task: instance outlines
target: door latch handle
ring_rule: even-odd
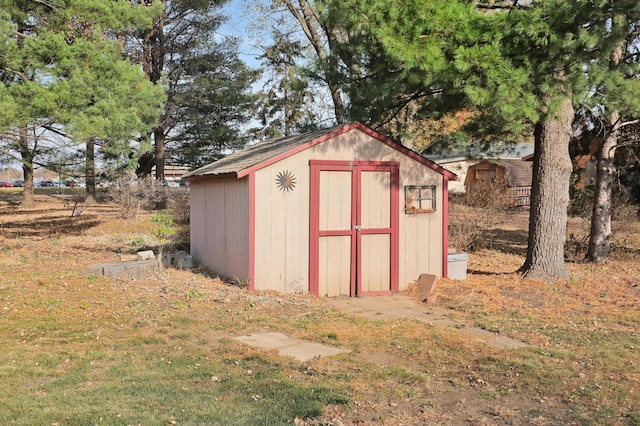
[[[357,231],[361,231],[362,227],[359,225],[355,225],[354,224],[353,229]]]

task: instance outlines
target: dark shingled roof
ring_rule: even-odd
[[[209,164],[188,173],[182,177],[185,178],[208,175],[220,175],[240,172],[278,155],[286,152],[296,147],[312,141],[344,126],[337,126],[331,128],[314,131],[298,135],[271,140],[255,144],[243,150],[229,155]]]
[[[497,164],[504,166],[507,172],[507,179],[509,187],[527,187],[531,186],[532,180],[532,163],[519,160],[506,159],[508,160],[503,160],[491,161]]]
[[[426,148],[422,153],[434,162],[443,164],[473,159],[520,159],[534,152],[534,145],[531,143],[517,142],[496,142],[488,143],[474,142],[467,145],[458,144],[450,147],[442,144],[437,143]]]
[[[395,149],[438,172],[450,179],[457,180],[456,175],[417,153],[399,144],[358,122],[342,125],[288,137],[276,139],[252,145],[241,151],[229,155],[217,161],[199,168],[184,175],[183,178],[188,180],[206,176],[234,175],[242,177],[283,158],[352,130],[357,129],[369,135],[383,143]]]

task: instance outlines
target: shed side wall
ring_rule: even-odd
[[[394,207],[400,211],[399,238],[399,280],[400,290],[406,289],[409,282],[416,280],[422,272],[442,276],[443,255],[442,244],[443,204],[443,179],[441,174],[358,130],[351,130],[332,139],[291,156],[256,172],[255,205],[256,209],[255,228],[256,259],[255,264],[255,288],[263,290],[270,289],[283,292],[308,291],[309,287],[309,160],[375,161],[398,161],[400,165],[400,204]],[[435,185],[437,211],[433,213],[404,214],[404,185]],[[295,187],[289,191],[283,191],[275,184],[278,174],[287,171],[295,176]]]
[[[250,241],[249,230],[249,183],[248,178],[241,179],[231,178],[212,178],[193,182],[190,187],[191,197],[191,253],[196,261],[225,277],[240,281],[245,281],[250,278],[249,271],[249,245]]]

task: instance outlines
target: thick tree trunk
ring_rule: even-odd
[[[162,185],[165,180],[165,141],[164,126],[159,126],[154,129],[155,153],[155,162],[156,170],[155,172],[156,184]],[[163,193],[162,198],[156,202],[155,209],[158,210],[163,210],[167,208],[166,194]]]
[[[612,231],[611,225],[612,207],[612,191],[615,180],[616,170],[615,161],[615,154],[619,129],[619,113],[614,111],[611,117],[612,129],[600,145],[597,154],[597,170],[593,209],[592,214],[590,235],[588,252],[584,259],[586,262],[601,263],[608,260],[611,245]]]
[[[161,80],[164,67],[165,56],[164,33],[164,16],[154,22],[152,28],[147,34],[143,41],[143,69],[149,81],[155,84],[161,84]],[[164,155],[165,150],[164,143],[164,128],[160,126],[153,129],[152,133],[154,140],[154,151],[145,153],[139,158],[137,167],[135,172],[138,178],[144,178],[151,175],[153,167],[156,166],[156,179],[159,175],[164,177],[164,164],[165,160]],[[166,0],[160,0],[164,13],[166,13]]]
[[[144,178],[150,176],[152,172],[153,168],[155,164],[155,158],[153,153],[147,152],[141,156],[138,160],[138,165],[135,172],[138,178]]]
[[[30,209],[35,208],[34,185],[34,168],[33,164],[34,156],[29,147],[29,139],[27,126],[20,129],[19,142],[19,148],[22,160],[23,176],[24,180],[23,187],[22,207]]]
[[[86,193],[85,204],[94,204],[97,202],[96,197],[95,153],[95,141],[92,137],[86,141],[86,151],[85,164],[86,172],[85,176],[86,188]]]
[[[610,253],[612,234],[611,224],[612,208],[612,191],[615,180],[616,171],[615,156],[617,141],[619,135],[620,117],[619,111],[613,110],[610,117],[610,130],[600,145],[597,154],[597,166],[596,182],[590,232],[589,247],[584,260],[587,262],[600,263],[607,261]],[[616,67],[622,59],[624,43],[620,43],[612,53],[611,61]]]
[[[535,133],[535,146],[529,226],[527,258],[521,269],[525,276],[550,281],[567,277],[568,273],[564,261],[564,248],[566,237],[567,211],[569,200],[569,184],[572,165],[568,148],[574,111],[571,101],[571,97],[567,95],[553,117],[544,122],[537,123]]]
[[[163,182],[165,179],[165,131],[164,127],[160,125],[154,128],[153,132],[154,136],[155,156],[155,177],[158,182]]]
[[[33,152],[29,147],[29,138],[28,127],[26,124],[20,127],[18,144],[22,162],[23,174],[24,181],[23,188],[22,207],[30,209],[35,208],[34,185],[34,167],[33,162],[35,154],[35,146]],[[24,49],[25,37],[17,37],[17,45],[19,49]],[[18,34],[26,34],[27,30],[26,25],[20,24],[18,27]],[[27,68],[26,60],[23,60],[22,68],[23,70]]]
[[[146,60],[146,67],[145,71],[150,81],[155,84],[161,84],[162,74],[164,70],[165,56],[166,54],[164,32],[164,19],[162,18],[155,21],[152,29],[145,40]],[[148,166],[156,165],[155,176],[157,180],[164,181],[165,153],[165,127],[161,124],[153,129],[154,147],[154,151],[153,164],[148,164]],[[142,170],[145,168],[140,167],[143,176],[150,175],[152,170]],[[161,0],[163,9],[166,14],[166,0]]]

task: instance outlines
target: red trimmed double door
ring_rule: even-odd
[[[359,296],[387,294],[398,290],[399,214],[399,162],[317,161],[313,159],[310,163],[310,293],[322,296],[335,296],[340,295]]]

